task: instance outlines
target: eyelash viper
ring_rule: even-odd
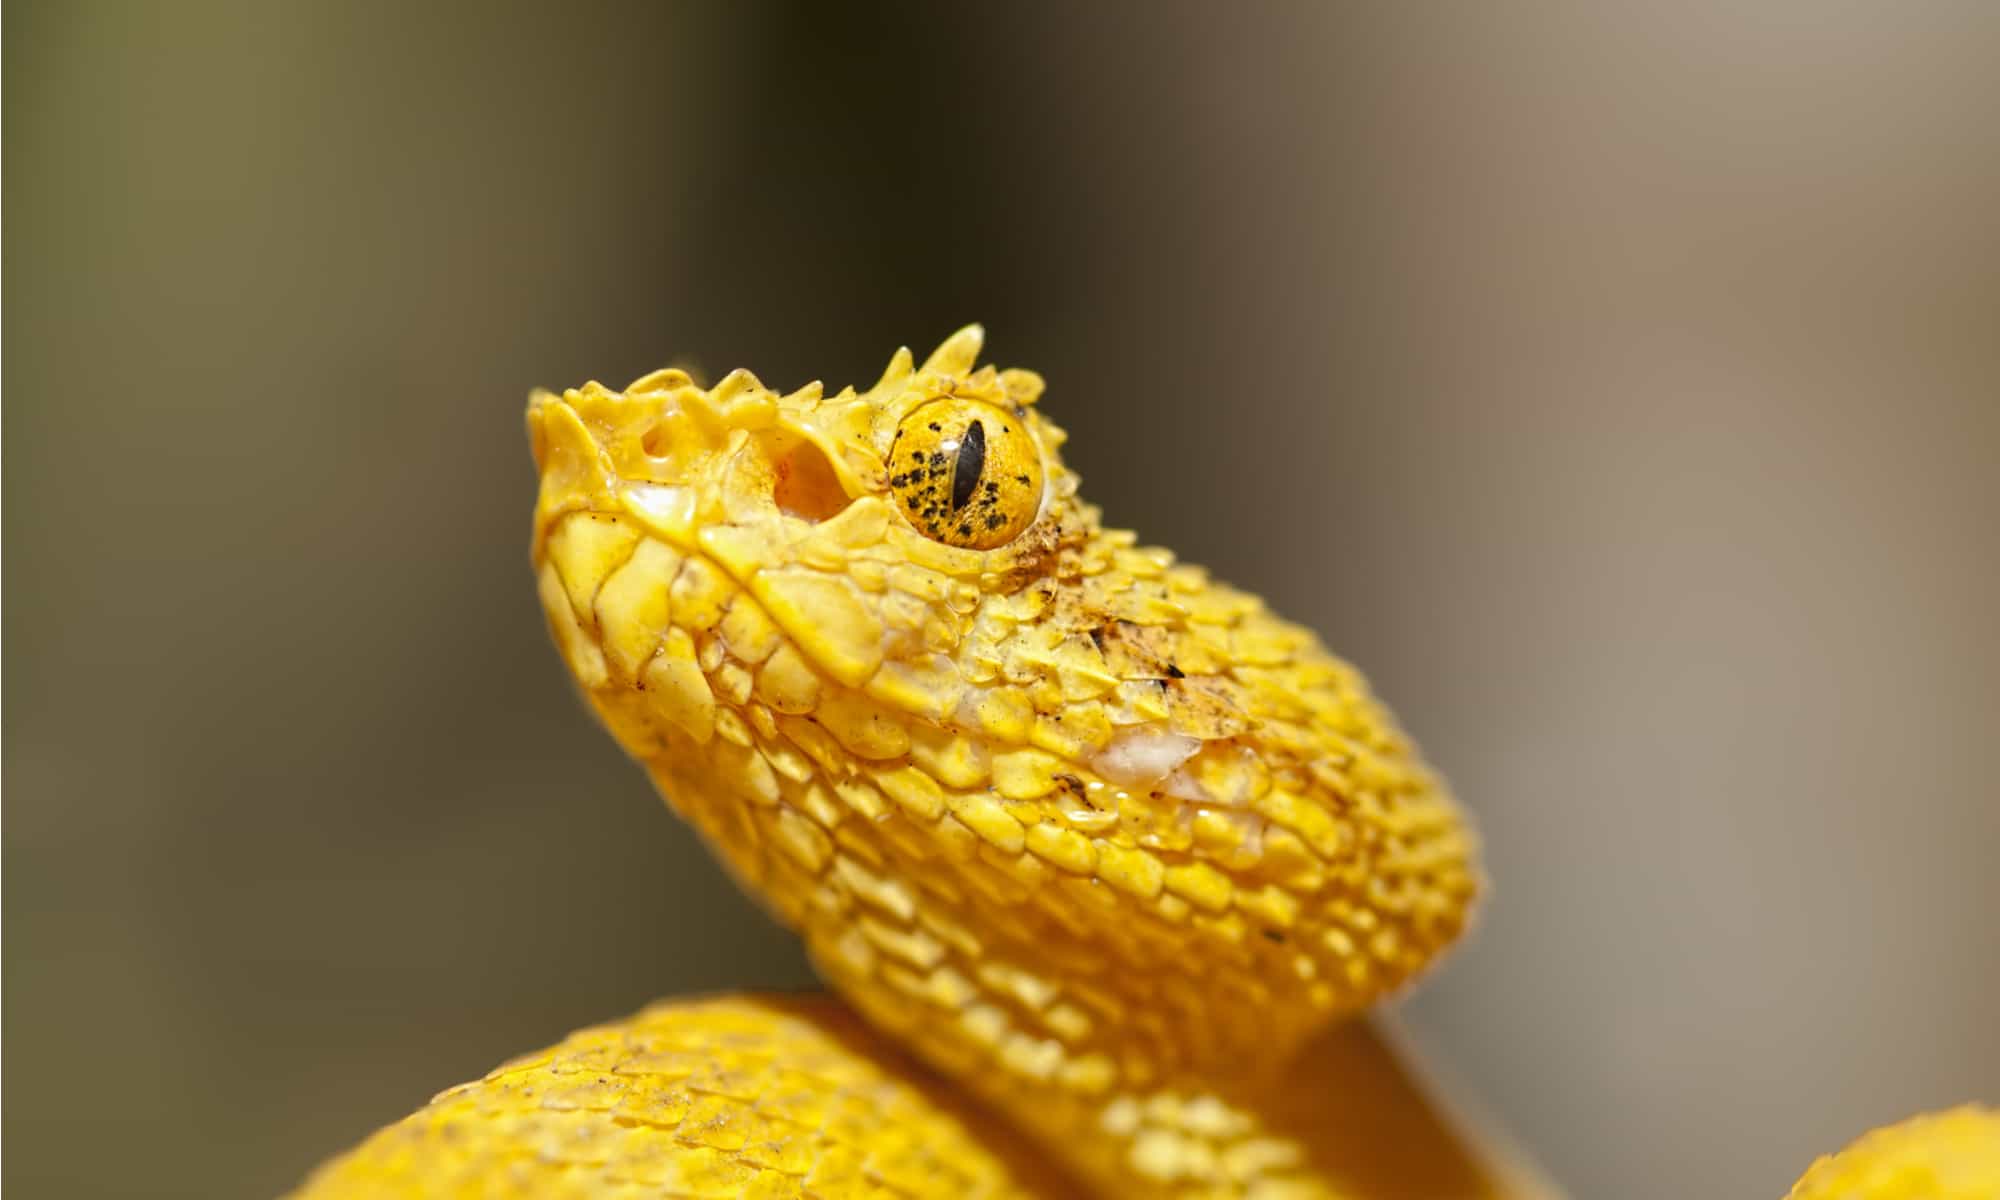
[[[748,892],[800,934],[835,998],[720,997],[663,1004],[517,1060],[441,1096],[315,1173],[300,1196],[1048,1196],[1532,1196],[1553,1190],[1429,1096],[1381,1027],[1352,1017],[1409,983],[1462,933],[1480,891],[1476,841],[1459,809],[1355,671],[1253,597],[1101,523],[1058,454],[1065,435],[1041,413],[1039,376],[977,365],[983,334],[969,326],[919,364],[903,350],[868,390],[773,392],[741,370],[708,389],[669,369],[614,391],[597,384],[532,398],[527,420],[541,482],[532,535],[537,582],[554,638],[589,706]],[[1993,1114],[1967,1110],[1879,1134],[1809,1173],[1796,1196],[1934,1194],[1845,1188],[1880,1164],[1947,1162],[1953,1144],[1988,1186],[2000,1171]]]

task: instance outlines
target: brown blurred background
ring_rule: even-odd
[[[1497,888],[1478,936],[1406,1008],[1440,1055],[1580,1197],[1777,1196],[1812,1156],[1901,1113],[2000,1092],[2000,684],[2000,8],[1989,4],[1459,8],[767,6],[27,3],[5,5],[5,1184],[19,1196],[269,1195],[366,1130],[503,1057],[670,992],[808,982],[796,947],[733,890],[574,702],[542,629],[524,559],[532,481],[519,414],[531,385],[627,379],[671,359],[754,367],[771,383],[870,381],[891,350],[982,319],[998,361],[1042,369],[1089,491],[1110,516],[1268,596],[1366,668],[1482,819]]]

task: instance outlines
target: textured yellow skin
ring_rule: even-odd
[[[2000,1113],[1974,1105],[1919,1117],[1869,1133],[1841,1153],[1819,1159],[1794,1186],[1789,1200],[1992,1200],[2000,1195]]]
[[[300,1197],[736,1197],[1081,1197],[1086,1193],[1047,1162],[1047,1156],[917,1065],[833,998],[721,997],[657,1005],[629,1019],[573,1034],[558,1046],[502,1065],[482,1080],[454,1088],[318,1171]],[[1368,1022],[1349,1022],[1310,1044],[1271,1115],[1315,1141],[1314,1161],[1347,1195],[1447,1197],[1534,1194],[1531,1186],[1505,1191],[1455,1127],[1414,1084],[1405,1066]],[[1215,1119],[1210,1113],[1183,1115],[1182,1122]]]
[[[738,998],[659,1007],[449,1093],[314,1176],[310,1196],[463,1194],[878,1195],[1062,1194],[1054,1172],[1096,1194],[1148,1196],[1502,1196],[1542,1190],[1444,1116],[1365,1022],[1336,1023],[1405,984],[1462,931],[1478,890],[1475,843],[1457,808],[1355,671],[1251,597],[1101,524],[1057,454],[1064,435],[1038,411],[1038,376],[976,367],[977,327],[954,335],[919,368],[903,350],[869,391],[773,393],[740,370],[706,391],[671,369],[614,392],[597,384],[532,399],[528,424],[541,479],[532,553],[553,636],[595,713],[749,891],[803,937],[819,970],[866,1024],[836,1008]],[[910,477],[896,446],[949,450],[971,416],[987,421],[991,469],[1008,471],[974,532],[924,513],[940,492]],[[947,1081],[913,1073],[904,1050]]]
[[[1472,842],[1455,808],[1355,672],[1250,597],[1100,524],[1056,452],[1064,436],[1037,411],[1041,380],[1025,371],[974,370],[981,335],[972,328],[947,341],[920,369],[900,353],[875,388],[827,397],[815,386],[781,398],[741,371],[707,392],[670,370],[616,393],[595,385],[534,400],[529,419],[542,478],[534,556],[556,640],[599,716],[751,891],[804,936],[819,971],[875,1025],[1000,1109],[1093,1181],[1200,1190],[1300,1177],[1305,1150],[1264,1130],[1257,1101],[1307,1037],[1406,981],[1461,930],[1476,889]],[[894,496],[888,455],[908,415],[968,401],[1024,430],[1042,455],[1039,513],[1019,537],[986,551],[943,544],[913,526]],[[820,521],[789,514],[776,495],[781,480],[809,473],[837,481],[847,503]],[[1193,1102],[1207,1124],[1149,1118]]]
[[[900,1058],[835,1002],[727,999],[658,1006],[624,1022],[574,1033],[556,1047],[509,1062],[479,1081],[450,1089],[411,1117],[383,1130],[308,1181],[308,1196],[622,1197],[953,1196],[995,1198],[1064,1193],[1003,1130],[968,1118],[963,1105]]]

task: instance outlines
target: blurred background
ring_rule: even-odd
[[[264,1196],[447,1083],[665,993],[809,983],[795,945],[738,895],[575,702],[543,629],[525,560],[532,476],[519,416],[530,386],[626,380],[670,360],[755,368],[771,384],[871,382],[891,351],[982,319],[996,361],[1041,369],[1089,493],[1111,518],[1265,595],[1367,669],[1481,819],[1496,887],[1478,935],[1404,1007],[1437,1056],[1580,1197],[1778,1196],[1813,1156],[1906,1112],[2000,1093],[2000,805],[1993,755],[2000,738],[2000,8],[1983,4],[1380,6],[787,6],[14,3],[5,7],[5,1184],[35,1196]]]

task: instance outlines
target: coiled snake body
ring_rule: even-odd
[[[1040,413],[1037,375],[976,366],[982,333],[970,326],[918,364],[902,350],[870,390],[772,392],[741,370],[705,390],[680,371],[533,397],[528,424],[541,479],[532,547],[540,594],[561,653],[600,719],[748,890],[797,932],[840,999],[728,997],[659,1005],[456,1087],[314,1174],[304,1195],[996,1196],[1000,1195],[1461,1196],[1541,1194],[1545,1185],[1435,1105],[1373,1026],[1347,1019],[1411,980],[1462,932],[1480,889],[1475,842],[1458,808],[1354,670],[1250,596],[1102,524],[1057,454],[1064,434]]]

